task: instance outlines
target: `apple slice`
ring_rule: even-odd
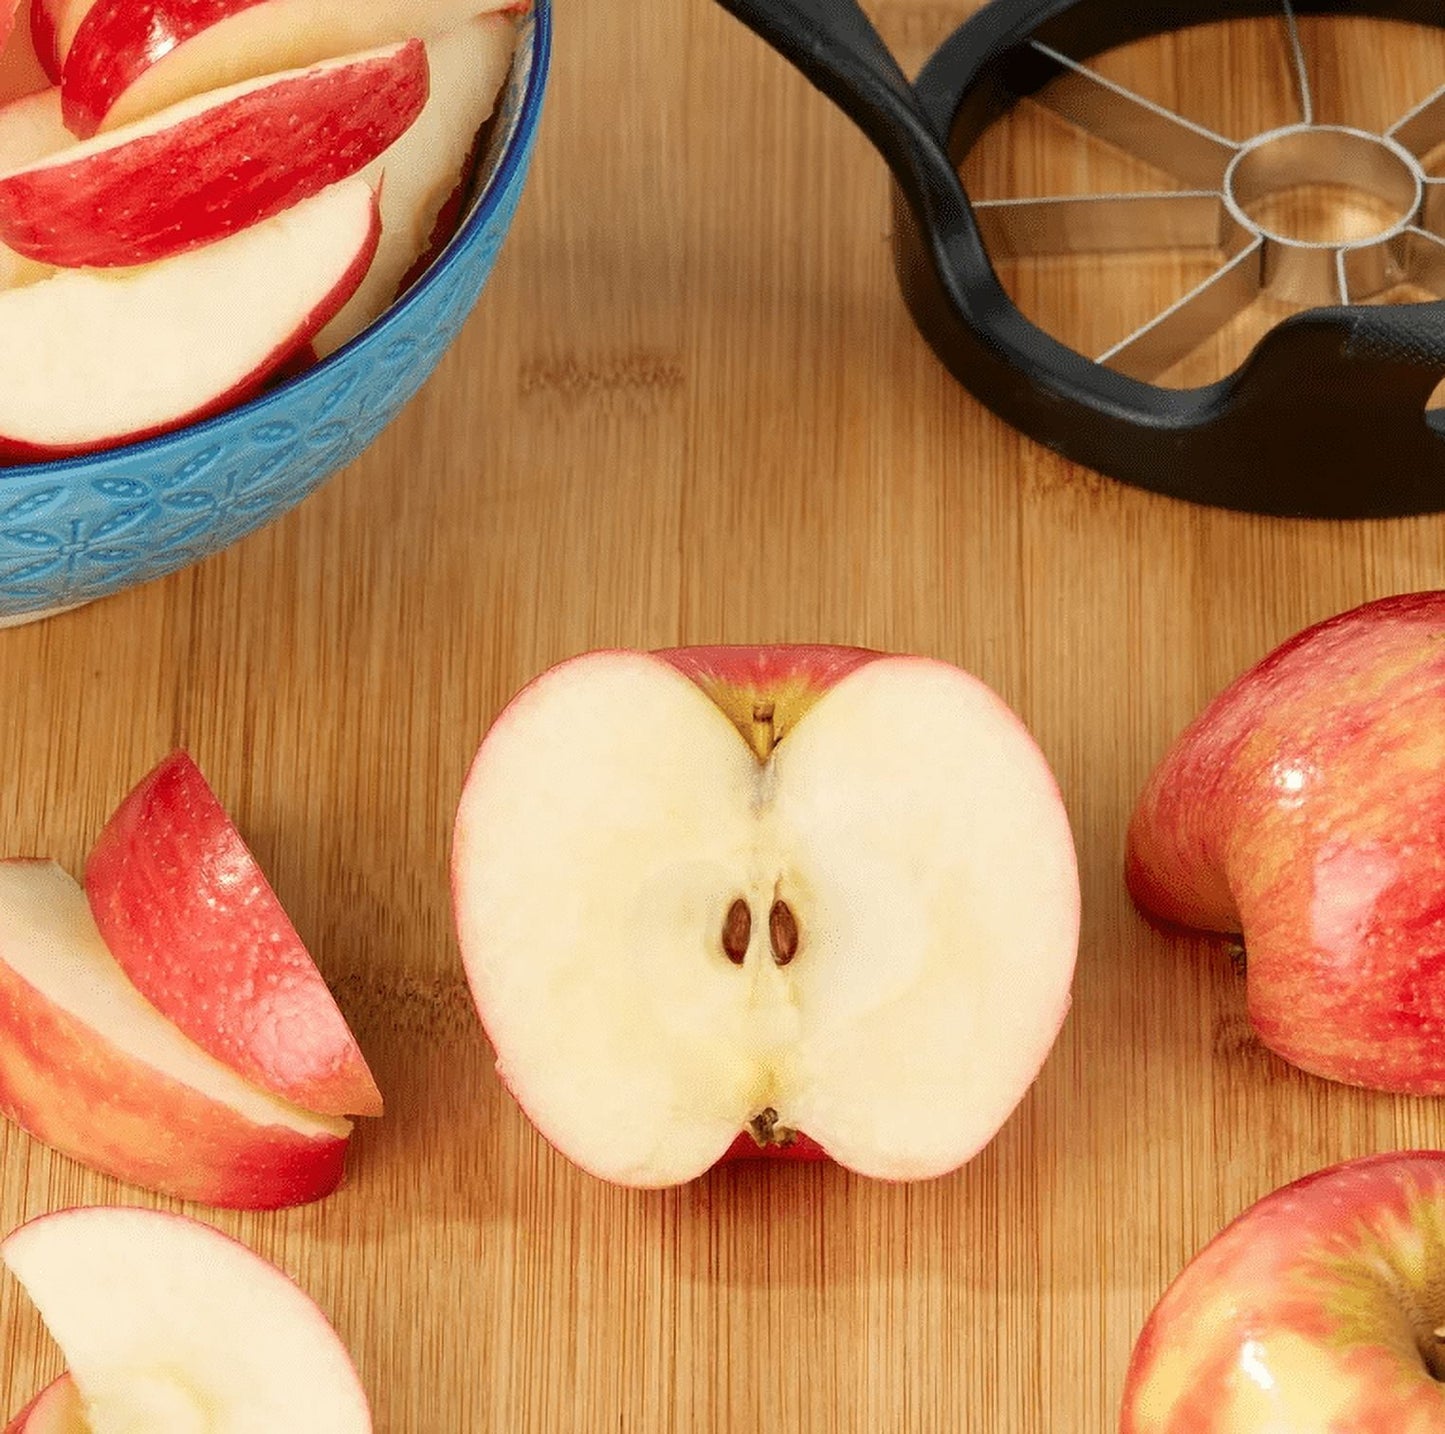
[[[423,108],[428,92],[425,46],[419,41],[408,42],[241,84],[172,107],[150,118],[28,165],[0,173],[0,241],[39,262],[72,267],[109,267],[148,264],[215,241],[275,215],[364,167],[402,134]]]
[[[470,182],[478,133],[493,110],[510,65],[515,46],[516,29],[508,17],[483,15],[427,42],[430,96],[421,116],[402,137],[362,172],[381,195],[382,237],[375,260],[357,292],[316,339],[318,353],[325,356],[359,333],[389,307],[413,269],[439,238],[444,245],[461,217],[461,200]]]
[[[4,1434],[94,1434],[85,1418],[82,1401],[71,1377],[67,1373],[48,1386],[6,1426]]]
[[[272,1208],[318,1200],[340,1183],[350,1123],[310,1114],[256,1089],[195,1045],[143,999],[106,949],[79,884],[52,862],[0,861],[0,1111],[44,1143],[102,1172],[155,1191],[218,1206]]]
[[[183,1216],[133,1208],[92,1206],[42,1216],[17,1229],[0,1246],[0,1255],[27,1291],[66,1358],[94,1434],[368,1434],[372,1427],[368,1401],[345,1347],[317,1305],[282,1271],[219,1231]]]
[[[254,1084],[308,1110],[330,1115],[381,1115],[383,1102],[359,1047],[315,965],[247,846],[197,766],[185,752],[177,752],[160,763],[127,797],[102,832],[87,863],[83,885],[99,930],[116,960],[145,998],[201,1047]]]
[[[0,106],[0,170],[27,164],[67,147],[72,141],[61,119],[58,88],[49,87],[37,93],[10,100]],[[0,244],[0,290],[17,287],[51,275],[54,269],[23,256]]]
[[[1445,1153],[1409,1152],[1375,1156],[1331,1168],[1276,1191],[1246,1211],[1193,1260],[1160,1300],[1139,1339],[1127,1375],[1120,1434],[1438,1434],[1445,1421]]]
[[[58,85],[61,77],[63,58],[78,25],[90,5],[90,0],[31,0],[30,13],[31,40],[37,59],[50,82]]]
[[[0,355],[0,452],[13,457],[45,457],[82,452],[138,439],[221,410],[248,396],[331,318],[356,288],[375,250],[379,229],[375,196],[364,180],[352,179],[217,244],[133,271],[61,272],[41,282],[0,294],[0,327],[10,338]]]
[[[236,0],[94,0],[75,27],[62,72],[67,122],[81,136],[125,124],[186,98],[269,73],[415,37],[431,38],[483,12],[505,8],[509,0]]]
[[[29,22],[13,23],[8,38],[0,48],[0,104],[49,88],[54,82],[45,72],[34,50]],[[4,15],[4,0],[0,0],[0,16]],[[12,21],[16,18],[16,12],[11,11]]]
[[[1059,793],[1043,757],[1015,715],[979,681],[941,662],[836,649],[774,649],[588,654],[557,667],[520,693],[491,729],[469,774],[455,825],[453,884],[462,958],[503,1079],[542,1133],[574,1162],[610,1181],[653,1188],[691,1180],[724,1157],[744,1129],[761,1145],[787,1145],[802,1133],[851,1170],[896,1181],[937,1176],[961,1166],[989,1141],[1025,1094],[1047,1056],[1067,1010],[1078,936],[1079,894],[1073,845]]]

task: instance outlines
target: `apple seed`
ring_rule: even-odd
[[[750,907],[743,898],[737,898],[728,910],[723,929],[722,942],[724,951],[730,961],[737,965],[743,964],[750,943],[752,922]]]
[[[796,919],[789,906],[781,900],[775,900],[769,915],[769,933],[774,960],[779,967],[788,965],[796,956],[799,945],[799,933]]]

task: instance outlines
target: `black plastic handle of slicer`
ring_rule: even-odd
[[[895,262],[904,297],[923,335],[960,382],[1005,420],[1061,455],[1138,487],[1201,504],[1265,514],[1340,518],[1392,516],[1445,510],[1445,414],[1426,414],[1425,403],[1445,376],[1445,303],[1317,309],[1292,317],[1268,332],[1241,369],[1204,389],[1167,390],[1104,368],[1061,344],[1022,316],[997,279],[955,169],[938,136],[960,157],[996,116],[1050,77],[1027,43],[1034,38],[1081,61],[1121,44],[1186,26],[1246,17],[1283,16],[1282,0],[1161,0],[1147,6],[1120,5],[1119,0],[991,0],[946,40],[912,85],[854,0],[719,0],[843,109],[881,152],[895,178]],[[1445,20],[1439,0],[1298,0],[1299,14],[1365,15],[1439,27]]]

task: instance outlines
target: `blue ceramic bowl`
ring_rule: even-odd
[[[0,626],[36,619],[178,570],[231,544],[289,510],[362,452],[420,388],[460,330],[485,284],[513,218],[528,169],[540,116],[550,54],[551,0],[534,0],[532,13],[521,23],[517,55],[479,175],[477,198],[451,243],[421,279],[377,323],[314,368],[246,405],[161,437],[88,457],[0,469]]]

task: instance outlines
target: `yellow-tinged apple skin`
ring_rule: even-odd
[[[53,1003],[11,969],[0,951],[0,1112],[40,1141],[94,1169],[146,1189],[218,1207],[272,1209],[312,1202],[330,1194],[342,1180],[348,1139],[339,1135],[308,1135],[276,1125],[260,1125],[227,1106],[126,1054],[99,1033]]]
[[[1379,1155],[1315,1173],[1266,1197],[1243,1214],[1199,1254],[1169,1288],[1143,1328],[1128,1369],[1120,1427],[1123,1434],[1445,1434],[1445,1394],[1436,1371],[1445,1371],[1436,1332],[1445,1318],[1445,1153],[1422,1151]]]
[[[1279,648],[1222,693],[1183,734],[1149,780],[1129,827],[1126,884],[1141,910],[1163,922],[1220,933],[1242,933],[1246,951],[1249,1019],[1265,1045],[1305,1071],[1350,1084],[1421,1095],[1445,1093],[1445,726],[1439,719],[1445,692],[1445,593],[1429,592],[1382,599],[1310,628]]]

